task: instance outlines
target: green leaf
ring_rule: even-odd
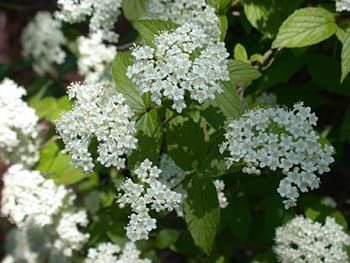
[[[226,14],[226,13],[229,9],[232,3],[232,0],[207,0],[207,3],[215,8],[217,13],[220,14]]]
[[[272,45],[273,48],[290,47],[290,48],[297,47],[303,47],[312,45],[320,42],[328,38],[338,31],[338,27],[335,21],[335,15],[325,9],[321,8],[308,7],[296,11],[290,16],[285,21],[280,28],[276,38]]]
[[[269,38],[273,38],[277,33],[280,26],[285,19],[296,9],[300,6],[303,0],[292,0],[294,1],[286,0],[243,0],[244,7],[244,11],[250,23],[258,30],[263,34]]]
[[[69,100],[67,96],[64,96],[58,99],[57,99],[53,97],[47,97],[40,99],[36,99],[32,100],[30,104],[32,108],[34,108],[36,112],[36,114],[39,118],[43,118],[52,122],[53,122],[58,118],[62,111],[67,111],[71,109],[72,105],[71,101]]]
[[[143,114],[142,115],[139,119],[136,124],[136,129],[139,131],[141,131],[146,135],[150,137],[152,137],[155,133],[160,127],[160,125],[158,115],[156,110],[154,109],[150,110],[150,111]]]
[[[207,102],[208,104],[213,106],[216,108],[220,109],[221,113],[227,118],[225,119],[231,119],[238,118],[242,113],[242,105],[236,89],[235,83],[231,82],[223,82],[222,88],[224,92],[216,94],[216,96],[215,100],[211,100]]]
[[[198,178],[196,175],[191,181],[189,185],[186,189],[188,193],[188,196],[184,205],[185,218],[189,231],[190,231],[196,245],[202,249],[208,256],[211,252],[217,229],[220,218],[220,210],[215,187],[211,180],[208,178]]]
[[[224,15],[220,16],[219,15],[219,20],[221,32],[220,40],[223,41],[224,41],[227,33],[228,25],[228,20],[226,16]]]
[[[158,162],[159,158],[161,143],[162,134],[161,131],[158,115],[155,109],[152,110],[143,114],[139,119],[136,124],[138,144],[138,148],[134,150],[128,158],[128,164],[130,169],[134,169],[135,166],[142,162],[146,158],[155,163]]]
[[[350,71],[350,33],[347,33],[345,37],[344,37],[342,49],[341,54],[341,63],[342,69],[341,82],[343,82],[346,77],[349,73]]]
[[[248,62],[248,57],[247,52],[244,46],[239,43],[237,43],[234,48],[234,57],[237,61],[238,60],[245,62]]]
[[[71,164],[71,160],[70,156],[66,154],[62,154],[56,142],[54,141],[45,146],[40,153],[40,160],[36,168],[40,172],[47,175],[58,183],[66,185],[74,184],[92,176],[92,174],[88,174],[83,172],[81,168],[74,168]]]
[[[113,62],[112,69],[112,73],[116,84],[116,88],[118,92],[124,95],[127,104],[135,111],[139,111],[144,109],[145,107],[143,100],[140,94],[137,89],[136,85],[126,76],[127,67],[133,63],[133,59],[131,55],[126,53],[119,52]]]
[[[172,245],[178,240],[179,236],[180,235],[178,231],[173,229],[164,229],[160,231],[158,236],[157,237],[156,244],[157,248],[161,249],[165,249],[170,247]]]
[[[228,69],[230,73],[230,76],[231,80],[237,84],[245,84],[250,82],[260,77],[261,75],[259,71],[258,70],[247,63],[238,60],[234,60],[230,59],[228,63]]]
[[[179,25],[171,21],[155,20],[138,20],[133,23],[134,28],[136,29],[144,40],[147,45],[154,47],[154,43],[153,43],[156,36],[158,35],[163,31],[172,31],[176,29]]]
[[[137,20],[139,17],[143,16],[146,12],[146,8],[147,0],[124,0],[122,6],[123,12],[126,18],[131,21]]]
[[[167,128],[168,155],[174,160],[177,165],[186,171],[190,171],[194,169],[198,168],[205,155],[207,149],[207,145],[204,138],[204,134],[203,130],[198,123],[194,122],[192,118],[186,118],[186,119],[180,116],[171,120]],[[181,123],[175,123],[180,119],[185,121]]]

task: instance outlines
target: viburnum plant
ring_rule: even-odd
[[[5,227],[1,253],[3,263],[76,263],[165,263],[169,262],[240,263],[350,263],[350,236],[346,227],[350,213],[349,181],[350,103],[350,1],[256,0],[51,0],[53,5],[37,10],[17,38],[21,44],[21,58],[0,66],[0,125],[1,213]],[[4,9],[4,16],[27,9],[24,5],[4,2],[0,7]]]

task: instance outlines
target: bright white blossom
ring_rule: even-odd
[[[24,262],[35,263],[40,261],[53,263],[64,262],[73,256],[73,250],[78,251],[87,242],[89,235],[81,232],[77,226],[84,227],[88,224],[87,213],[83,210],[78,210],[73,207],[73,202],[76,197],[71,191],[67,190],[62,186],[56,186],[53,180],[44,178],[39,172],[26,170],[20,165],[12,165],[3,176],[4,184],[2,195],[1,211],[2,215],[8,217],[19,228],[14,232],[16,236],[10,238],[14,244],[10,245],[10,249],[8,253],[18,261],[19,260],[27,260]]]
[[[20,227],[29,219],[33,220],[38,226],[45,226],[53,223],[53,217],[59,213],[63,208],[72,203],[74,196],[62,186],[56,186],[53,180],[46,180],[38,171],[29,171],[25,169],[20,165],[12,165],[3,176],[4,184],[3,193],[2,191],[1,211],[2,215],[7,217],[17,225]]]
[[[107,167],[113,166],[119,169],[125,167],[125,155],[130,153],[136,146],[137,140],[134,136],[136,131],[134,122],[130,120],[133,115],[131,108],[125,104],[125,98],[111,87],[100,84],[87,84],[73,83],[68,88],[68,95],[71,100],[75,98],[72,111],[63,113],[57,121],[56,128],[65,144],[65,151],[69,152],[72,156],[73,165],[77,167],[81,167],[86,171],[90,171],[94,166],[93,160],[91,154],[88,149],[92,140],[96,138],[99,144],[97,150],[99,156],[97,159],[101,164]]]
[[[88,37],[80,36],[77,41],[79,54],[78,63],[78,69],[80,74],[85,77],[86,82],[95,83],[100,81],[104,81],[111,82],[112,77],[111,72],[112,63],[116,55],[117,51],[116,46],[107,45],[103,43],[102,35],[97,33],[93,33]]]
[[[152,18],[160,19],[165,20],[170,20],[175,22],[181,25],[187,23],[191,23],[196,24],[202,27],[206,34],[212,38],[218,40],[221,34],[220,26],[220,22],[218,17],[215,12],[215,8],[207,4],[205,0],[149,0],[147,8],[148,10],[148,15]]]
[[[137,178],[136,184],[132,179],[126,179],[117,189],[119,193],[117,200],[117,203],[125,205],[126,204],[130,204],[132,212],[128,226],[126,228],[127,232],[127,236],[130,240],[135,241],[143,239],[148,239],[149,232],[156,228],[156,219],[150,217],[149,212],[151,210],[158,212],[166,210],[170,212],[178,207],[181,202],[181,194],[171,190],[168,186],[159,181],[159,176],[162,171],[155,166],[152,166],[152,162],[147,159],[140,164],[140,165],[135,171]]]
[[[50,13],[45,11],[39,11],[33,19],[26,27],[23,32],[21,41],[23,49],[22,53],[24,57],[33,59],[33,68],[36,73],[40,75],[43,75],[53,70],[53,64],[61,64],[64,62],[66,55],[61,47],[67,43],[66,39],[61,30],[61,22],[54,19]]]
[[[274,250],[280,263],[349,263],[349,258],[346,249],[350,244],[350,237],[345,232],[342,226],[335,222],[334,218],[327,217],[324,225],[301,216],[297,216],[284,226],[277,228],[276,233]]]
[[[228,205],[229,204],[227,199],[224,193],[225,185],[223,180],[214,180],[214,184],[216,188],[219,204],[220,208],[226,208]]]
[[[26,95],[26,92],[24,88],[19,86],[13,81],[9,79],[4,79],[0,84],[0,159],[7,164],[16,163],[29,167],[34,165],[39,160],[38,119],[35,113],[34,109],[30,108],[27,103],[22,100],[22,96]]]
[[[78,229],[78,226],[82,227],[86,227],[89,222],[87,216],[86,211],[82,210],[78,211],[72,211],[66,210],[68,211],[63,211],[61,215],[58,223],[56,227],[56,232],[58,236],[57,240],[54,242],[54,246],[58,251],[62,251],[64,256],[69,257],[73,256],[73,250],[79,251],[82,247],[89,239],[89,234],[83,233]]]
[[[19,228],[12,228],[6,236],[6,252],[8,253],[7,260],[11,259],[15,262],[38,263],[38,262],[59,263],[77,262],[73,253],[73,249],[81,248],[87,240],[85,238],[80,244],[75,243],[75,248],[70,246],[74,240],[78,240],[73,235],[75,226],[70,225],[72,228],[72,234],[67,243],[67,239],[61,239],[61,236],[56,231],[55,224],[43,227],[37,225],[30,220],[27,220],[23,227]],[[78,236],[83,235],[79,232],[77,232]]]
[[[336,11],[339,12],[346,11],[350,11],[350,0],[336,0]]]
[[[265,109],[257,108],[247,112],[239,119],[234,120],[229,123],[225,137],[226,140],[219,149],[221,153],[227,150],[230,155],[227,159],[227,166],[229,167],[234,163],[240,163],[244,165],[243,172],[249,174],[253,174],[260,175],[262,169],[266,167],[273,171],[280,169],[286,177],[281,180],[277,190],[282,197],[287,199],[284,202],[286,208],[296,205],[296,201],[299,195],[299,191],[306,192],[310,189],[314,189],[319,187],[320,180],[316,174],[322,174],[330,171],[329,165],[335,160],[332,156],[334,152],[334,148],[328,144],[322,145],[320,142],[320,137],[313,129],[317,121],[317,117],[312,113],[310,108],[303,106],[303,103],[297,103],[291,111],[281,108],[273,108]]]
[[[97,248],[89,248],[87,258],[84,263],[151,263],[151,261],[147,259],[140,259],[140,251],[136,247],[134,243],[128,241],[125,245],[122,251],[119,246],[111,243],[104,243],[100,244]]]
[[[89,17],[91,16],[89,26],[91,33],[97,33],[101,35],[104,40],[112,42],[117,42],[119,36],[113,30],[119,16],[121,12],[120,9],[122,4],[122,0],[101,0],[97,1],[93,0],[58,0],[57,3],[60,10],[56,12],[56,16],[63,21],[70,23],[73,23],[85,21]]]
[[[209,99],[215,99],[216,93],[222,92],[221,82],[229,80],[229,74],[227,66],[227,58],[229,55],[226,50],[224,42],[212,42],[209,38],[199,26],[192,24],[185,24],[171,33],[167,32],[163,32],[155,38],[155,49],[146,45],[137,47],[132,51],[132,55],[135,59],[135,63],[127,68],[127,75],[137,86],[142,95],[143,94],[150,92],[151,98],[156,104],[160,105],[163,98],[167,98],[173,101],[172,108],[180,113],[186,106],[185,101],[185,97],[188,91],[191,99],[201,103]]]

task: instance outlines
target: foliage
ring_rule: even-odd
[[[119,36],[118,50],[112,65],[108,69],[108,84],[125,97],[125,102],[134,113],[130,121],[135,123],[137,146],[126,158],[126,168],[104,167],[96,161],[94,171],[88,174],[72,165],[70,156],[62,151],[65,147],[56,132],[57,119],[65,112],[72,110],[72,103],[65,93],[69,83],[82,78],[76,75],[78,55],[75,39],[84,34],[81,25],[63,24],[62,30],[67,40],[65,62],[43,76],[38,77],[30,67],[33,62],[31,57],[0,64],[0,80],[8,76],[25,86],[28,94],[25,98],[41,121],[40,160],[32,169],[77,193],[76,205],[88,211],[89,224],[83,231],[90,235],[89,242],[76,254],[79,263],[87,254],[87,249],[106,242],[122,245],[127,241],[124,228],[129,220],[130,208],[116,203],[117,189],[127,179],[136,180],[135,171],[144,160],[148,159],[162,170],[162,157],[167,156],[177,165],[166,172],[176,182],[169,186],[170,190],[186,193],[180,217],[173,211],[163,210],[152,215],[157,221],[157,229],[150,232],[149,239],[135,242],[143,258],[148,258],[153,262],[212,262],[222,263],[239,262],[277,262],[273,249],[276,228],[281,226],[299,214],[316,221],[324,223],[327,217],[331,217],[347,231],[350,211],[348,196],[349,180],[350,106],[350,33],[349,12],[337,13],[335,3],[322,1],[284,0],[207,0],[206,4],[215,9],[221,33],[215,43],[223,41],[230,55],[226,62],[230,80],[220,81],[221,93],[216,93],[215,97],[199,103],[188,94],[184,95],[186,106],[180,114],[172,108],[172,102],[165,95],[160,103],[156,103],[149,93],[141,94],[137,86],[127,75],[128,68],[135,62],[131,53],[135,45],[156,47],[156,36],[166,31],[173,32],[182,26],[172,21],[148,16],[149,0],[124,0],[121,6],[122,14],[116,25]],[[232,120],[239,119],[248,109],[277,107],[259,99],[264,93],[273,94],[277,97],[278,106],[290,108],[301,100],[319,116],[317,130],[322,146],[332,144],[336,150],[335,163],[331,167],[331,172],[320,176],[321,184],[320,189],[301,194],[297,207],[286,210],[277,191],[283,172],[261,168],[261,175],[244,174],[241,169],[247,165],[239,162],[227,166],[228,153],[220,153],[220,147],[225,140],[225,130]],[[220,209],[220,201],[214,183],[215,178],[223,180],[226,186],[225,193],[229,203],[228,207]],[[97,140],[91,140],[89,147],[93,160],[97,158]],[[195,61],[203,50],[196,49],[192,52],[189,60]],[[11,4],[3,4],[7,13],[22,11],[12,11]],[[22,72],[27,74],[32,77],[22,79]],[[275,134],[284,134],[276,128]]]

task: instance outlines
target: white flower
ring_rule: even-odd
[[[66,55],[62,48],[67,42],[61,30],[61,22],[54,19],[50,13],[45,11],[39,11],[33,19],[26,27],[23,32],[21,40],[22,41],[23,53],[22,51],[24,57],[34,59],[32,64],[35,72],[40,75],[43,75],[53,70],[53,64],[63,64]]]
[[[322,226],[319,222],[312,222],[310,219],[298,216],[285,225],[276,229],[276,233],[274,250],[280,263],[334,263],[345,263],[349,262],[349,258],[346,249],[350,244],[350,238],[344,231],[343,227],[335,222],[334,218],[328,217],[326,219],[325,225]]]
[[[78,247],[76,244],[77,238],[74,234],[81,237],[82,233],[76,231],[76,225],[69,224],[65,227],[67,232],[71,232],[71,234],[68,241],[66,234],[64,240],[56,231],[56,227],[59,222],[66,223],[68,222],[59,217],[57,217],[58,223],[56,222],[52,225],[48,225],[44,227],[39,226],[31,220],[26,220],[25,224],[20,228],[12,228],[8,233],[6,237],[6,251],[8,254],[7,258],[13,259],[13,262],[19,262],[36,263],[40,262],[59,263],[77,262],[73,253],[73,249],[80,248],[84,244],[80,242]],[[85,238],[82,242],[87,242]],[[78,211],[77,216],[81,215]],[[68,230],[69,226],[72,229]]]
[[[202,27],[206,33],[212,38],[218,40],[221,34],[220,27],[220,22],[218,17],[215,12],[214,8],[207,4],[205,0],[149,0],[147,7],[148,11],[148,15],[152,18],[160,19],[165,20],[170,20],[175,22],[181,25],[187,23],[193,23],[198,25]]]
[[[335,0],[336,2],[336,11],[339,12],[346,11],[350,11],[350,0]]]
[[[93,0],[58,0],[57,3],[60,10],[56,12],[56,16],[63,21],[73,23],[85,21],[89,17],[91,17],[89,25],[90,31],[92,33],[97,33],[101,35],[103,39],[111,42],[118,42],[118,36],[114,31],[113,33],[114,26],[120,14],[120,9],[122,4],[122,0],[101,0],[97,1]]]
[[[44,226],[52,224],[54,220],[54,216],[58,215],[63,208],[72,203],[74,196],[71,192],[67,190],[62,186],[56,186],[53,180],[46,180],[39,172],[26,170],[20,165],[12,165],[3,176],[4,186],[2,196],[1,209],[2,216],[6,216],[17,225],[20,227],[24,225],[26,220],[33,220],[38,226]]]
[[[260,175],[261,169],[267,167],[274,171],[280,169],[286,177],[280,182],[280,186],[277,190],[281,196],[287,198],[284,202],[286,208],[296,205],[296,201],[299,195],[298,190],[306,192],[310,189],[314,189],[319,187],[320,179],[315,175],[324,173],[330,171],[329,166],[335,160],[332,156],[334,150],[332,146],[328,145],[321,145],[320,138],[312,128],[316,125],[317,117],[311,111],[310,107],[304,107],[302,103],[297,103],[294,107],[292,111],[280,108],[261,109],[259,108],[248,111],[239,119],[231,121],[228,125],[227,131],[225,135],[225,141],[220,148],[221,153],[228,151],[230,155],[227,159],[227,166],[229,167],[236,162],[240,162],[244,164],[242,171],[245,173]]]
[[[218,180],[218,179],[213,181],[216,188],[219,204],[220,208],[226,208],[228,205],[229,204],[227,199],[224,193],[225,185],[223,180]]]
[[[82,247],[89,239],[89,234],[82,233],[78,228],[78,226],[82,227],[86,227],[88,223],[88,219],[87,216],[86,211],[82,210],[78,211],[72,211],[66,210],[68,211],[63,211],[59,219],[59,221],[56,227],[56,232],[58,236],[57,240],[55,241],[54,246],[58,251],[63,251],[63,255],[67,257],[71,257],[73,253],[73,249],[79,251]]]
[[[65,144],[65,150],[71,153],[74,166],[81,167],[86,171],[90,171],[94,166],[92,158],[88,148],[92,139],[96,138],[99,143],[97,150],[99,156],[97,159],[101,164],[107,167],[113,166],[119,169],[125,167],[125,155],[130,153],[136,146],[137,140],[134,136],[136,131],[134,122],[130,120],[133,115],[131,108],[124,103],[125,98],[110,87],[99,84],[85,84],[73,83],[68,88],[68,95],[70,99],[75,99],[72,111],[63,113],[57,121],[56,128]]]
[[[0,159],[7,164],[16,163],[29,167],[34,165],[39,160],[38,118],[35,114],[35,110],[31,108],[20,98],[27,94],[24,88],[17,85],[16,83],[9,79],[4,79],[0,84]]]
[[[133,213],[130,216],[130,220],[128,225],[126,228],[127,232],[127,236],[130,240],[135,241],[142,239],[148,239],[149,232],[156,228],[156,220],[150,217],[149,212],[151,209],[157,212],[166,210],[171,211],[179,207],[181,200],[181,194],[171,190],[168,186],[159,181],[159,176],[162,171],[155,166],[152,166],[152,162],[147,159],[140,164],[140,165],[135,171],[139,183],[135,183],[130,179],[125,180],[118,188],[119,195],[117,199],[117,203],[122,204],[130,204]]]
[[[116,55],[117,51],[116,47],[103,44],[102,34],[95,33],[90,35],[88,38],[83,36],[79,37],[77,41],[79,53],[78,64],[78,69],[80,74],[85,77],[86,82],[93,82],[106,81],[111,82],[112,78],[111,71],[112,63]]]
[[[137,86],[141,94],[151,92],[151,99],[157,104],[161,104],[162,98],[167,98],[173,101],[172,108],[180,113],[186,106],[185,101],[185,95],[189,94],[191,99],[201,103],[209,99],[215,99],[216,93],[222,92],[221,82],[229,80],[229,75],[226,59],[229,55],[226,50],[224,43],[210,40],[209,38],[199,26],[192,24],[185,24],[172,32],[164,32],[157,36],[155,40],[155,49],[148,46],[138,46],[132,51],[132,55],[135,59],[135,63],[127,68],[127,75]]]
[[[89,248],[87,258],[83,263],[151,263],[151,261],[147,259],[140,259],[140,251],[136,247],[134,243],[128,241],[125,245],[122,252],[119,246],[111,243],[104,243],[100,244],[97,248]],[[120,254],[120,258],[119,255],[117,255]]]

